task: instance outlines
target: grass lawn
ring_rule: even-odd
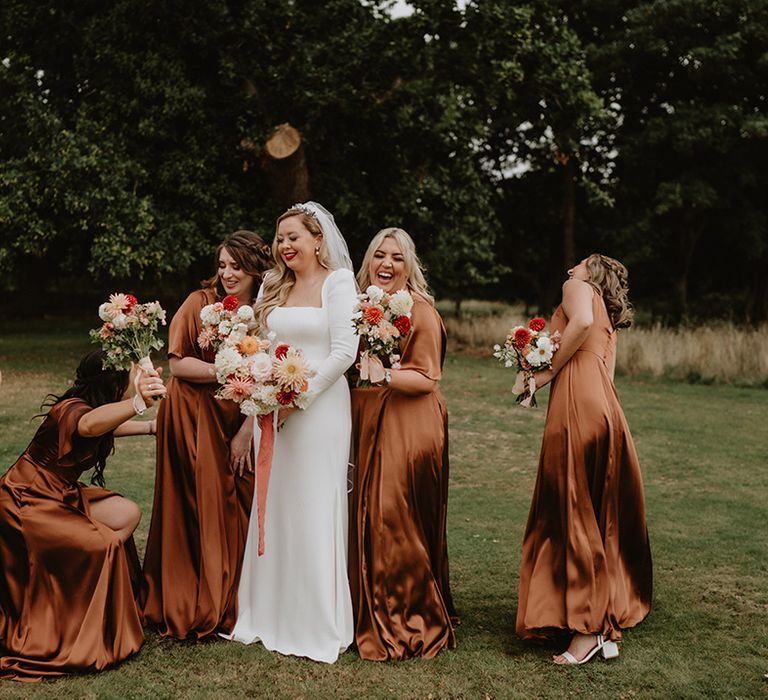
[[[443,385],[451,416],[451,493],[449,509],[449,544],[453,592],[463,623],[458,629],[458,648],[432,660],[382,664],[363,662],[351,651],[331,666],[270,653],[259,647],[216,640],[197,644],[163,640],[149,632],[142,652],[113,671],[32,685],[0,681],[0,698],[121,697],[314,697],[623,698],[767,697],[768,669],[768,446],[765,435],[768,390],[618,380],[618,388],[639,452],[645,480],[655,579],[653,610],[643,625],[625,634],[618,660],[592,662],[581,668],[557,668],[549,662],[549,650],[523,644],[513,632],[520,545],[533,486],[544,417],[544,395],[538,410],[515,407],[508,390],[512,377],[490,360],[453,355],[447,361]],[[8,468],[30,440],[38,421],[30,421],[46,392],[64,389],[80,355],[89,347],[82,322],[60,322],[4,326],[0,342],[0,468]],[[154,468],[153,445],[149,438],[124,438],[107,468],[107,486],[137,500],[145,514],[136,536],[143,551],[151,508]]]

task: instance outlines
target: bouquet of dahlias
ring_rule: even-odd
[[[91,330],[90,335],[92,342],[100,343],[107,357],[104,363],[105,368],[129,370],[135,362],[139,368],[135,378],[137,408],[146,407],[138,390],[141,372],[154,369],[150,356],[151,350],[160,350],[163,346],[163,342],[157,335],[159,325],[166,325],[166,314],[159,302],[139,303],[136,297],[130,294],[115,293],[110,295],[109,301],[99,305],[99,315],[104,324],[100,328]]]
[[[264,551],[264,517],[269,477],[274,446],[274,428],[273,413],[283,407],[303,409],[309,404],[309,381],[316,373],[310,366],[301,350],[285,344],[275,344],[275,334],[271,333],[264,339],[247,335],[239,339],[231,332],[217,352],[214,362],[218,381],[221,385],[215,396],[219,399],[237,402],[243,415],[258,417],[261,434],[256,466],[257,482],[258,554],[262,555]]]
[[[316,374],[310,367],[301,350],[285,344],[274,345],[274,333],[263,340],[251,335],[238,340],[231,334],[217,352],[214,363],[220,387],[216,394],[216,398],[238,402],[242,414],[251,416],[268,414],[283,407],[305,408],[308,402],[308,381]]]
[[[517,394],[517,402],[526,407],[536,406],[535,393],[536,389],[535,372],[551,368],[551,364],[554,353],[559,349],[560,335],[557,331],[551,335],[545,330],[546,322],[543,318],[532,318],[526,326],[515,326],[509,332],[503,347],[498,344],[494,345],[494,356],[506,367],[515,367],[518,371],[523,373],[524,387],[522,391]]]
[[[234,343],[239,343],[255,325],[253,308],[249,305],[239,305],[239,299],[234,295],[227,295],[222,301],[207,305],[201,309],[200,316],[202,327],[197,342],[202,350],[211,349],[217,351],[225,341],[231,337]]]
[[[411,332],[411,312],[413,305],[413,299],[407,290],[400,290],[391,295],[374,285],[370,285],[363,294],[358,294],[358,302],[355,306],[352,321],[356,334],[362,338],[363,344],[359,367],[361,371],[357,386],[368,386],[381,382],[385,375],[382,358],[388,358],[389,366],[398,370],[400,357],[395,351],[399,348],[399,342]]]

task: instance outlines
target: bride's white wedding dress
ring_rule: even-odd
[[[353,640],[353,619],[347,572],[347,474],[351,429],[350,396],[344,373],[355,359],[358,340],[350,323],[357,296],[352,272],[343,268],[328,275],[322,288],[322,307],[277,307],[267,318],[269,329],[276,333],[276,340],[301,348],[318,373],[310,382],[310,393],[316,396],[307,409],[292,413],[276,436],[266,507],[264,555],[257,556],[258,537],[257,508],[255,497],[238,595],[238,618],[231,638],[246,643],[261,641],[267,649],[329,663],[334,662]]]

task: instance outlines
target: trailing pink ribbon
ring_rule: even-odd
[[[264,552],[264,541],[265,513],[269,479],[270,475],[273,455],[275,434],[274,427],[274,413],[259,415],[258,420],[261,434],[256,466],[257,494],[258,551],[258,556],[262,556]]]
[[[382,382],[385,377],[385,371],[381,359],[375,355],[371,355],[368,351],[364,351],[361,355],[359,364],[360,370],[360,376],[361,380],[368,381],[372,384],[377,384]]]

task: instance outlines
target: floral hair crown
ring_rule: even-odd
[[[296,203],[289,208],[289,212],[290,211],[296,210],[317,220],[317,215],[313,208],[309,205],[304,203]]]

